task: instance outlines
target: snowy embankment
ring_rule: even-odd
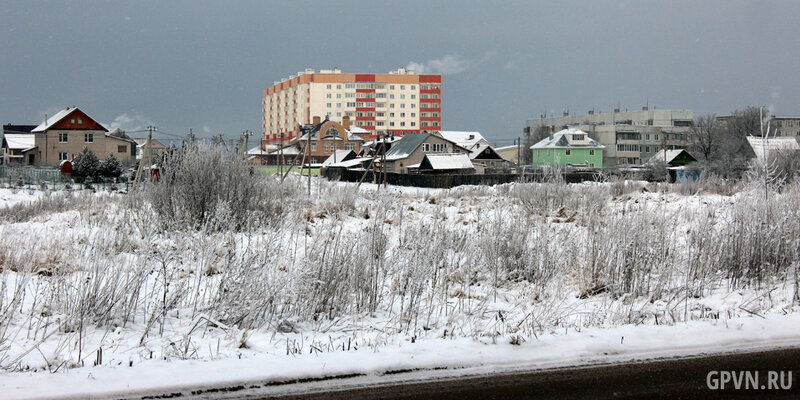
[[[757,187],[742,187],[738,194],[693,193],[697,188],[624,182],[572,185],[558,183],[506,185],[435,190],[334,184],[315,178],[310,202],[305,196],[304,180],[280,184],[268,178],[263,183],[276,206],[264,207],[250,216],[251,225],[235,231],[226,227],[235,220],[226,203],[196,229],[180,228],[153,210],[165,204],[151,201],[159,192],[131,196],[103,193],[36,193],[0,191],[6,203],[0,203],[0,361],[4,397],[117,395],[155,388],[163,391],[276,380],[446,367],[468,374],[476,368],[537,368],[587,362],[622,361],[656,355],[686,354],[779,344],[800,344],[797,283],[800,266],[800,187],[796,184],[771,193],[767,201]]]
[[[797,329],[800,324],[800,315],[768,315],[764,318],[739,317],[724,321],[695,321],[675,326],[623,326],[611,328],[589,328],[557,334],[547,334],[518,345],[466,338],[450,339],[428,339],[412,343],[408,340],[378,349],[367,348],[356,351],[319,353],[287,356],[276,354],[251,353],[245,358],[230,358],[218,360],[156,361],[136,367],[116,366],[101,368],[77,368],[58,374],[9,374],[0,379],[0,390],[6,399],[28,399],[59,398],[63,399],[110,398],[149,394],[184,392],[202,392],[209,389],[256,388],[270,383],[291,382],[312,378],[364,376],[363,383],[381,379],[382,375],[399,371],[437,371],[437,376],[459,376],[604,363],[618,363],[666,357],[676,357],[775,348],[800,345]]]

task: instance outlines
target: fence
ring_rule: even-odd
[[[53,183],[62,181],[62,175],[58,169],[50,169],[27,167],[20,167],[4,165],[0,165],[0,183],[5,183],[11,185],[36,185],[42,182]]]
[[[487,174],[483,175],[477,174],[439,174],[435,175],[386,173],[386,180],[388,184],[403,186],[411,186],[433,188],[450,188],[461,185],[491,185],[522,181],[527,182],[540,182],[548,179],[551,175],[539,170],[522,174]],[[365,171],[350,170],[339,168],[324,168],[321,174],[329,180],[337,180],[351,182],[360,182]],[[579,171],[563,171],[562,175],[566,183],[576,183],[605,179],[597,170],[583,170]],[[374,182],[372,170],[367,172],[363,182]],[[628,179],[645,179],[645,176],[632,176],[627,172]],[[377,181],[381,181],[381,173],[376,173]]]

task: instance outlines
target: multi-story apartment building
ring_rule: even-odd
[[[310,68],[277,82],[263,92],[263,118],[262,123],[264,143],[289,143],[299,135],[298,124],[310,124],[315,116],[328,116],[330,120],[340,120],[349,116],[352,125],[369,131],[372,137],[384,134],[400,136],[410,133],[431,132],[441,130],[441,75],[417,75],[414,71],[400,68],[387,74],[355,74],[343,73],[337,69],[316,71]]]
[[[603,144],[603,166],[630,165],[640,165],[645,163],[656,153],[663,148],[670,149],[682,149],[691,145],[691,128],[693,124],[693,114],[691,110],[656,109],[652,110],[643,106],[641,111],[621,111],[617,109],[609,113],[597,113],[590,111],[585,115],[570,115],[566,112],[560,117],[548,117],[542,114],[539,119],[528,119],[525,129],[525,135],[536,135],[537,129],[545,131],[541,134],[552,134],[566,128],[574,128],[587,132],[591,138]]]
[[[776,136],[793,137],[800,142],[800,117],[787,117],[771,116],[769,120],[770,137],[774,135]],[[716,116],[717,122],[725,123],[734,117],[729,115],[728,115]],[[760,135],[760,132],[752,132],[751,134],[756,136]],[[766,125],[763,127],[766,129]]]

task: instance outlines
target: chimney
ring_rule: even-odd
[[[642,109],[642,111],[648,111],[648,106],[643,106]]]
[[[346,115],[342,118],[342,124],[345,130],[349,130],[350,128],[350,117]]]
[[[563,115],[564,117],[569,116],[569,112],[563,112]]]
[[[320,116],[314,116],[313,119],[313,124],[315,125],[319,125],[321,121],[321,120]]]
[[[592,115],[594,114],[594,110],[589,110],[588,113],[588,115]]]
[[[470,134],[469,137],[468,141],[469,140],[473,140],[475,136],[473,135],[475,134]]]

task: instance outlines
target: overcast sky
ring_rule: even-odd
[[[261,95],[274,81],[307,68],[340,68],[344,72],[384,73],[399,67],[414,67],[421,72],[443,74],[443,128],[449,130],[479,130],[490,140],[505,145],[521,134],[526,120],[544,113],[608,111],[619,103],[623,109],[638,109],[649,100],[650,107],[690,109],[697,114],[724,113],[750,105],[769,105],[780,115],[800,115],[800,1],[552,1],[532,2],[394,1],[390,2],[142,1],[117,2],[55,1],[35,2],[0,0],[0,119],[2,123],[35,124],[65,106],[76,105],[104,124],[135,130],[152,123],[164,131],[185,134],[191,127],[200,137],[222,132],[230,136],[246,130],[261,132]]]

